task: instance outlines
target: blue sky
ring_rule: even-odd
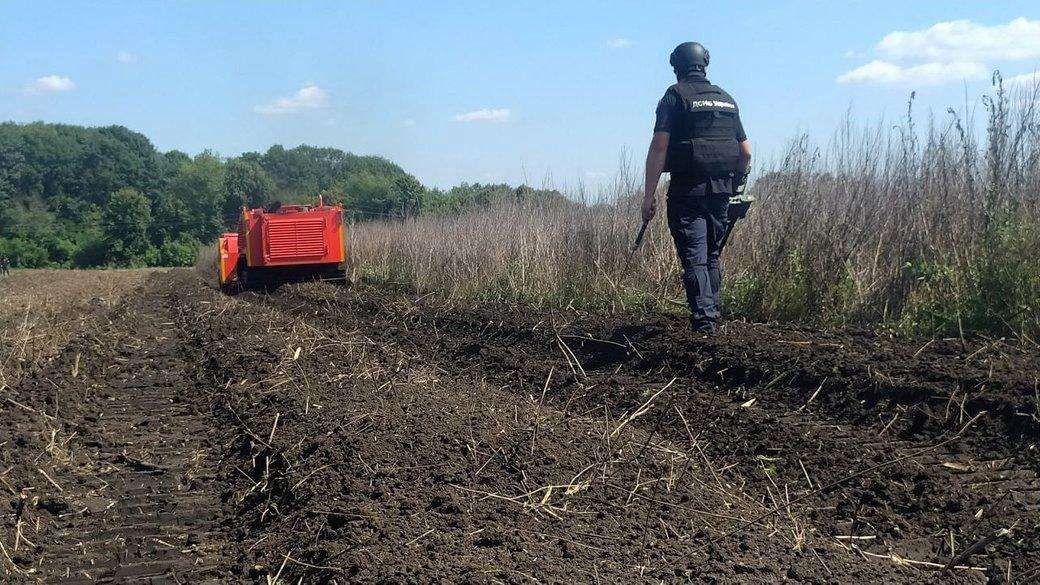
[[[861,2],[689,2],[674,2],[230,2],[0,2],[0,120],[126,125],[149,136],[159,149],[179,149],[193,154],[208,148],[224,155],[306,143],[389,157],[430,185],[448,186],[463,181],[543,182],[550,175],[554,184],[596,183],[613,174],[624,149],[640,162],[651,131],[654,105],[673,78],[666,57],[678,42],[698,39],[713,53],[709,77],[735,95],[759,161],[776,156],[788,139],[801,131],[825,139],[849,110],[866,122],[901,115],[911,89],[918,92],[918,108],[941,111],[974,100],[988,88],[989,71],[998,66],[1007,77],[1032,74],[1040,65],[1040,2],[865,1]]]

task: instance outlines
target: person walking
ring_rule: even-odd
[[[0,275],[5,276],[9,274],[10,263],[9,259],[5,256],[0,256]]]
[[[657,105],[655,126],[646,161],[644,196],[641,211],[643,221],[648,222],[657,214],[656,192],[662,172],[671,173],[667,193],[667,221],[683,270],[682,279],[691,313],[690,321],[693,331],[713,334],[720,318],[722,279],[719,262],[721,244],[726,232],[727,212],[730,198],[746,184],[751,157],[751,147],[743,127],[736,102],[726,91],[708,81],[706,73],[710,58],[708,50],[697,42],[686,42],[677,46],[669,57],[678,83],[669,87]]]

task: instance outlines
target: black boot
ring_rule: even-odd
[[[691,331],[693,332],[710,336],[716,334],[716,327],[714,321],[702,320],[698,320],[691,317],[690,322]]]

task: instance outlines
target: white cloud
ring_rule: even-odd
[[[1022,86],[1031,87],[1040,85],[1040,71],[1034,71],[1036,72],[1014,76],[1005,80],[1005,86]]]
[[[980,63],[968,62],[959,62],[945,63],[935,62],[909,66],[905,66],[881,60],[876,60],[838,76],[836,82],[844,84],[897,84],[920,85],[936,85],[948,82],[982,78],[986,77],[988,70],[986,66]]]
[[[485,108],[483,109],[458,114],[454,116],[454,121],[459,122],[473,122],[477,121],[502,122],[508,121],[511,117],[511,113],[509,109],[489,109]]]
[[[280,98],[269,104],[258,105],[253,108],[255,112],[262,115],[272,115],[293,114],[308,110],[322,109],[329,107],[329,93],[317,86],[312,84],[304,87],[297,91],[293,96]]]
[[[120,63],[129,64],[135,63],[139,61],[139,56],[134,53],[126,51],[121,51],[116,54],[116,60],[120,62]]]
[[[30,94],[51,93],[66,92],[75,89],[75,84],[69,77],[56,75],[49,75],[47,76],[39,77],[25,88],[25,93]]]
[[[877,45],[878,52],[891,59],[939,62],[957,62],[967,58],[977,61],[1000,60],[1021,60],[1040,57],[1040,20],[1030,20],[1026,18],[1017,18],[1005,24],[988,26],[965,20],[939,22],[926,29],[915,31],[896,31],[888,34]]]
[[[874,48],[880,58],[836,77],[839,83],[932,85],[985,78],[992,69],[991,63],[995,61],[1021,61],[1040,57],[1040,20],[1017,18],[1007,23],[989,26],[966,20],[939,22],[927,28],[913,31],[894,31],[884,36]]]
[[[408,118],[401,121],[401,126],[404,127],[412,127],[416,125],[416,121],[412,118]]]
[[[618,49],[622,49],[631,47],[633,43],[630,39],[623,37],[618,36],[608,41],[608,46],[612,48]]]

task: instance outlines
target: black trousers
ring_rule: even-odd
[[[683,270],[683,282],[694,326],[710,325],[720,318],[721,302],[722,276],[719,264],[720,244],[725,232],[728,206],[733,187],[733,179],[690,179],[673,177],[668,189],[667,206],[668,223]]]

